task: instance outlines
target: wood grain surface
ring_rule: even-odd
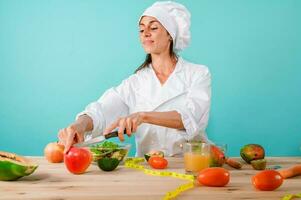
[[[29,157],[36,161],[39,165],[38,169],[31,175],[12,182],[8,181],[0,181],[0,199],[22,199],[27,200],[31,199],[48,200],[81,200],[109,200],[113,199],[130,200],[145,200],[162,199],[165,195],[165,193],[174,189],[182,184],[187,183],[187,181],[170,177],[160,177],[147,175],[140,171],[126,168],[121,164],[116,170],[111,172],[106,172],[102,171],[94,164],[89,167],[86,173],[79,175],[74,175],[68,172],[63,163],[55,164],[48,163],[43,157]],[[282,186],[274,191],[268,192],[258,191],[254,189],[251,183],[251,176],[259,172],[252,169],[250,165],[244,164],[242,170],[237,170],[225,165],[225,168],[229,169],[231,174],[230,183],[225,187],[219,188],[215,188],[196,185],[197,186],[179,195],[177,199],[203,199],[207,200],[214,199],[229,199],[260,200],[258,199],[266,200],[281,199],[285,194],[301,193],[301,176],[285,180]],[[301,157],[268,157],[268,166],[279,165],[284,168],[288,167],[301,162]],[[184,173],[184,169],[183,158],[167,158],[169,162],[168,171],[172,171]],[[150,166],[144,165],[148,168]]]

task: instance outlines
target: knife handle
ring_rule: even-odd
[[[106,140],[107,139],[114,137],[118,137],[118,131],[114,131],[104,136]],[[124,130],[124,134],[126,134],[126,130]]]

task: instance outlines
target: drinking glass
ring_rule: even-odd
[[[184,162],[185,170],[187,174],[197,175],[200,170],[201,172],[201,170],[209,167],[210,157],[210,144],[197,142],[189,142],[184,144]]]

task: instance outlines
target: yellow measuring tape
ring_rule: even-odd
[[[140,165],[139,164],[139,163],[144,162],[144,158],[127,158],[125,162],[125,167],[126,167],[143,171],[146,174],[156,176],[167,176],[187,180],[190,182],[181,185],[174,190],[167,192],[164,198],[162,199],[167,200],[174,198],[180,194],[181,193],[189,189],[194,187],[194,176],[192,175],[183,174],[174,172],[166,171],[161,171],[146,169],[144,166]]]
[[[138,163],[144,162],[144,158],[127,158],[125,162],[125,167],[126,167],[143,171],[146,174],[156,176],[166,176],[188,180],[189,182],[185,184],[181,185],[174,190],[167,192],[164,198],[162,199],[167,200],[177,197],[180,193],[181,193],[185,191],[194,187],[194,176],[192,175],[188,175],[174,172],[166,171],[159,171],[147,169],[143,166]],[[295,198],[301,198],[301,193],[299,194],[289,194],[284,196],[281,200],[291,200]]]
[[[291,200],[295,198],[301,198],[301,193],[297,194],[292,194],[286,195],[281,199],[284,200]]]

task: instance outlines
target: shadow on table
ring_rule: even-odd
[[[40,173],[38,174],[34,174],[20,178],[18,181],[23,182],[31,182],[38,181],[46,179],[50,177],[50,175],[46,173]]]

